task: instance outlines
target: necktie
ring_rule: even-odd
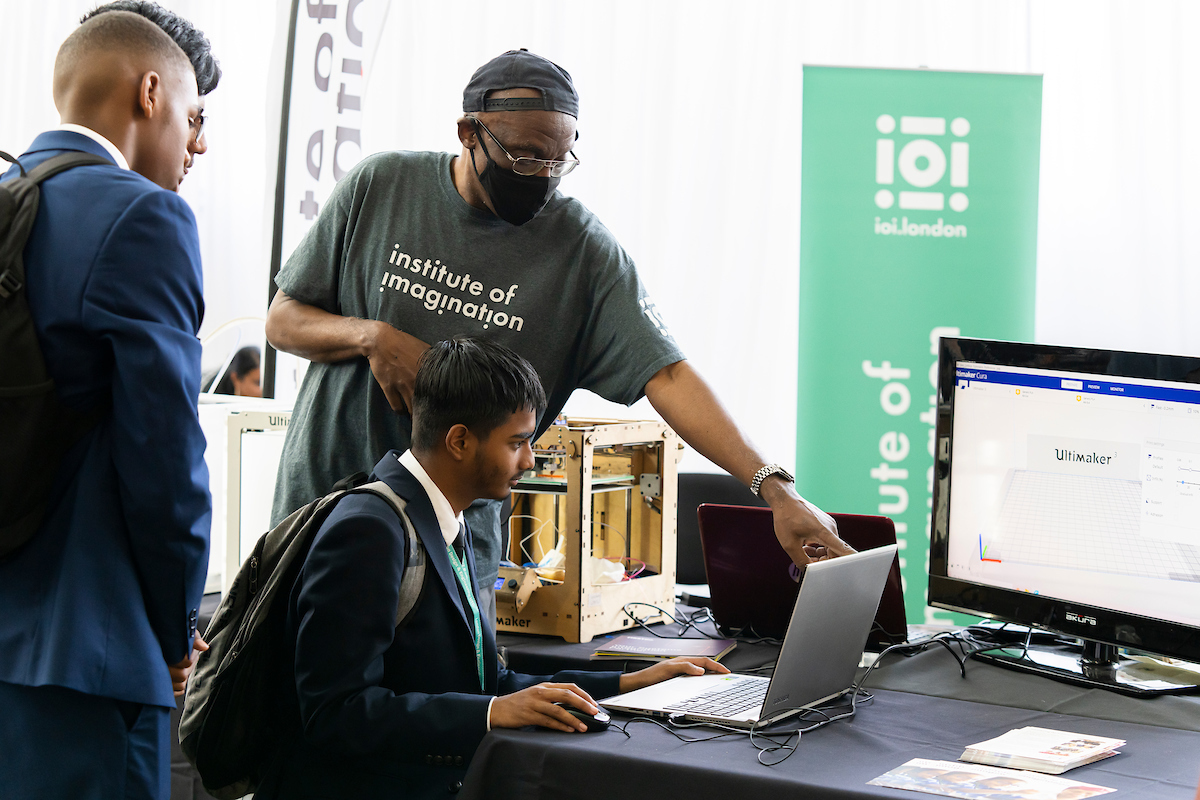
[[[470,574],[466,565],[465,552],[461,559],[455,546],[447,543],[447,554],[472,613],[474,643],[480,687],[482,692],[485,686],[484,663],[482,647],[482,631],[480,614]],[[465,524],[460,523],[459,534],[454,543],[461,543],[464,548],[466,543],[466,533]]]

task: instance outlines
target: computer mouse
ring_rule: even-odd
[[[555,703],[569,712],[572,716],[581,721],[587,726],[585,732],[599,732],[605,730],[609,727],[611,720],[610,716],[602,710],[595,715],[589,714],[573,706],[568,705],[564,703]]]

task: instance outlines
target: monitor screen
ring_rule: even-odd
[[[939,360],[937,450],[930,569],[930,603],[1114,645],[1200,661],[1200,359],[967,339],[942,339]]]

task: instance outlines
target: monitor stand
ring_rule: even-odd
[[[1149,659],[1122,656],[1115,646],[1084,639],[1079,645],[1062,642],[1033,642],[1026,648],[1020,645],[973,654],[975,658],[1011,669],[1030,672],[1068,683],[1109,690],[1133,696],[1147,696],[1193,692],[1200,688],[1196,682],[1200,677],[1197,673]]]

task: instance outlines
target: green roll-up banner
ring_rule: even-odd
[[[797,485],[806,496],[828,511],[887,515],[896,522],[909,623],[935,620],[926,604],[929,531],[932,484],[936,342],[942,334],[1031,341],[1034,329],[1041,76],[822,67],[804,68],[803,92]]]

